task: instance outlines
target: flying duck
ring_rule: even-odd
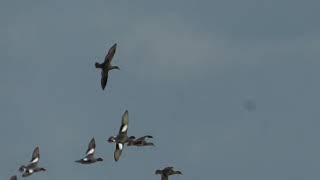
[[[166,167],[162,170],[157,170],[156,169],[155,174],[160,174],[161,176],[161,180],[168,180],[168,177],[171,175],[177,174],[181,174],[181,175],[183,174],[179,171],[175,171],[174,172],[173,167]]]
[[[155,145],[151,142],[147,142],[146,139],[147,138],[153,138],[152,136],[148,135],[141,137],[137,139],[129,140],[129,143],[128,141],[127,146],[153,146]]]
[[[38,167],[38,163],[40,159],[40,156],[39,147],[36,147],[33,152],[31,161],[30,162],[28,165],[22,165],[19,169],[19,171],[23,173],[22,176],[25,177],[29,176],[36,172],[42,171],[46,171],[46,169],[44,168]]]
[[[15,175],[13,176],[12,177],[11,175],[10,180],[17,180],[17,176]]]
[[[104,90],[107,84],[108,76],[108,72],[113,69],[117,69],[119,70],[121,69],[117,66],[112,66],[111,63],[113,58],[116,51],[117,44],[115,43],[109,50],[106,56],[104,62],[100,64],[101,63],[96,62],[95,65],[95,67],[101,69],[101,86],[103,90]]]
[[[91,164],[99,161],[103,161],[103,159],[101,158],[96,158],[94,155],[96,146],[95,141],[95,140],[93,137],[88,145],[88,148],[86,152],[86,156],[83,158],[79,160],[75,161],[75,162],[83,164]]]
[[[128,111],[126,110],[123,115],[122,118],[121,126],[120,128],[117,136],[113,136],[109,137],[108,142],[111,143],[116,143],[116,148],[114,152],[114,160],[117,161],[119,160],[123,149],[124,144],[130,142],[128,141],[132,140],[136,138],[133,136],[128,137],[127,133],[128,129]]]

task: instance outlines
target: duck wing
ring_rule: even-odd
[[[167,171],[173,171],[173,168],[175,167],[169,166],[167,167],[166,167],[162,170]]]
[[[95,141],[95,140],[96,139],[92,138],[88,145],[88,147],[86,153],[87,156],[93,155],[95,151],[96,146]]]
[[[146,138],[154,138],[152,136],[148,135],[144,136],[143,136],[135,140],[136,141],[145,141]]]
[[[116,51],[117,44],[115,43],[109,50],[106,56],[105,57],[104,64],[110,64],[113,58]]]
[[[117,142],[116,147],[114,154],[114,160],[117,161],[119,160],[123,149],[123,144],[122,143],[118,143]]]
[[[161,176],[161,180],[168,180],[168,176],[163,174]]]
[[[123,115],[122,117],[121,126],[119,130],[119,134],[127,134],[128,128],[128,122],[129,124],[128,117],[128,110],[126,110]]]
[[[40,158],[40,156],[39,147],[36,147],[33,152],[32,155],[31,161],[30,159],[31,164],[37,164],[39,162]]]
[[[103,90],[104,90],[107,84],[108,78],[108,71],[104,71],[104,69],[101,73],[101,86]]]

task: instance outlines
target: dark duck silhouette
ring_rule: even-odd
[[[31,161],[30,162],[28,165],[22,165],[19,169],[19,171],[23,173],[22,176],[22,177],[26,177],[32,175],[34,173],[42,171],[46,171],[46,169],[38,166],[38,163],[40,159],[40,156],[39,147],[36,147],[33,152]]]
[[[156,169],[155,174],[160,174],[161,176],[161,180],[168,180],[168,177],[171,175],[179,174],[182,175],[182,172],[181,171],[177,171],[173,170],[173,167],[166,167],[162,170],[157,170]]]
[[[128,129],[128,123],[129,125],[128,116],[128,111],[126,110],[123,115],[122,118],[121,126],[120,128],[117,136],[113,136],[109,137],[108,142],[111,143],[116,143],[116,148],[114,152],[114,160],[117,161],[119,160],[125,143],[127,143],[131,140],[135,139],[135,137],[133,136],[128,137],[127,133]]]
[[[154,143],[150,142],[147,142],[146,139],[149,138],[153,138],[152,136],[148,135],[135,139],[131,140],[128,141],[127,146],[139,146],[137,147],[146,146],[154,146]]]
[[[12,177],[11,175],[10,180],[17,180],[17,176],[15,175],[13,176]]]
[[[103,161],[103,159],[101,158],[96,158],[95,155],[95,151],[96,147],[95,140],[93,137],[88,145],[88,148],[86,152],[86,156],[83,158],[79,160],[75,161],[75,162],[83,164],[91,164],[99,161]]]
[[[112,66],[111,63],[113,58],[116,51],[117,44],[115,43],[109,50],[105,58],[104,62],[100,64],[101,63],[96,62],[95,65],[95,67],[101,69],[101,86],[103,90],[104,90],[107,84],[108,78],[108,74],[110,70],[115,69],[121,70],[120,69],[118,66]]]

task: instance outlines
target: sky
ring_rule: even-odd
[[[1,121],[0,136],[2,159],[0,163],[0,179],[7,179],[18,172],[19,166],[28,162],[35,147],[39,145],[41,156],[40,165],[48,171],[35,174],[26,179],[41,180],[72,179],[82,180],[93,179],[140,179],[157,180],[161,177],[154,175],[155,170],[168,166],[173,166],[184,173],[169,178],[177,180],[212,179],[227,180],[303,180],[320,178],[320,140],[319,85],[320,68],[319,1],[313,0],[173,0],[154,1],[104,0],[30,0],[26,1],[2,0],[0,4],[0,117]],[[153,135],[156,146],[143,148],[125,147],[119,162],[113,162],[114,145],[107,143],[107,138],[116,134],[120,126],[121,116],[125,110],[129,110],[129,136]],[[94,62],[102,62],[107,51],[114,43],[118,44],[113,63],[122,69],[110,72],[107,90],[102,92],[100,85],[100,72],[94,66]],[[103,162],[86,166],[73,162],[83,157],[91,137],[96,139],[97,146],[96,153],[103,158]],[[255,107],[250,110],[246,108],[246,102],[252,102]]]

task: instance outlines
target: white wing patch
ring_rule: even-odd
[[[119,143],[118,146],[121,151],[123,148],[123,144]]]
[[[30,173],[33,173],[33,169],[28,169],[29,174]]]
[[[87,153],[87,155],[92,154],[95,152],[95,149],[94,148],[90,149]]]
[[[124,125],[121,130],[121,132],[126,132],[128,128],[128,125]]]
[[[88,158],[83,158],[83,161],[88,161]]]
[[[34,158],[31,162],[32,163],[37,163],[39,160],[39,158],[38,157]]]

